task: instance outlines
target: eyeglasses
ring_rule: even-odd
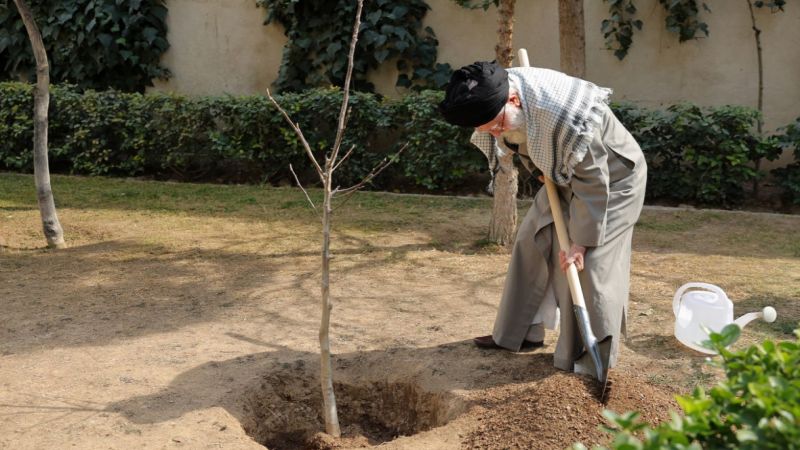
[[[498,133],[502,133],[504,130],[506,111],[507,104],[503,107],[501,120],[499,123],[495,123],[494,125],[487,129],[482,129],[478,128],[479,131],[483,131],[492,134]]]

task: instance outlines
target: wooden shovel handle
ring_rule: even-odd
[[[555,183],[544,173],[544,182],[556,230],[557,237],[561,250],[568,254],[570,249],[570,245],[567,228],[564,222],[558,192]],[[585,302],[578,276],[578,272],[573,262],[568,267],[567,272],[567,276],[573,302],[575,306],[585,307]],[[518,52],[518,58],[521,67],[529,67],[530,65],[526,49],[520,49]]]

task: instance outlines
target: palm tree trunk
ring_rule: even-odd
[[[24,0],[14,0],[19,11],[29,36],[36,62],[37,81],[34,90],[34,175],[38,201],[44,233],[49,248],[62,248],[66,246],[63,236],[63,231],[57,215],[52,192],[50,180],[48,157],[48,118],[49,96],[49,68],[47,56],[41,35],[30,9]]]

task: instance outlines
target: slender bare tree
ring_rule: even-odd
[[[516,200],[518,189],[518,172],[515,166],[512,153],[507,151],[504,156],[498,158],[498,170],[495,177],[494,186],[493,210],[490,224],[488,240],[501,245],[506,245],[513,242],[518,217]],[[500,0],[498,7],[499,18],[498,41],[495,49],[497,62],[506,67],[510,67],[513,60],[513,32],[515,0]]]
[[[585,38],[584,15],[584,0],[559,0],[559,32],[560,54],[560,67],[563,72],[569,75],[581,78],[585,78]]]
[[[749,9],[754,37],[756,44],[758,75],[758,85],[757,108],[762,115],[757,122],[757,132],[760,137],[763,133],[763,62],[761,38],[761,30],[757,25],[753,7],[751,0],[746,0]],[[753,179],[753,196],[758,199],[759,191],[759,179]],[[759,171],[761,163],[760,158],[755,161],[755,170]]]
[[[339,116],[336,136],[330,152],[325,155],[324,164],[320,164],[311,149],[298,124],[293,122],[285,110],[278,104],[268,90],[267,95],[275,107],[280,111],[296,133],[317,173],[323,188],[323,199],[321,207],[322,235],[322,277],[321,281],[322,313],[319,335],[321,363],[321,384],[323,396],[323,415],[327,433],[338,438],[341,434],[334,392],[329,333],[331,312],[333,305],[330,293],[330,246],[332,223],[333,199],[342,195],[342,201],[337,207],[341,207],[352,194],[363,187],[395,160],[407,146],[403,146],[394,156],[384,158],[360,183],[344,189],[334,188],[333,177],[334,173],[353,153],[355,146],[351,147],[341,158],[340,152],[349,112],[349,90],[360,21],[364,0],[357,0],[357,11],[352,33],[347,69],[343,91],[343,100]],[[314,210],[318,209],[301,184],[291,165],[290,168],[296,181]]]
[[[31,10],[24,0],[14,0],[30,39],[36,63],[37,82],[34,88],[34,175],[38,201],[44,233],[48,246],[52,248],[62,248],[66,246],[63,235],[63,231],[57,215],[50,180],[48,157],[48,118],[49,96],[49,67],[48,60],[41,34],[37,26]]]

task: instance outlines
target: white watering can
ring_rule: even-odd
[[[673,309],[676,319],[674,333],[677,339],[683,344],[699,352],[707,354],[717,354],[712,350],[701,346],[702,341],[708,340],[708,334],[703,330],[703,326],[715,332],[719,332],[727,325],[735,323],[742,329],[753,320],[761,318],[767,322],[775,322],[777,315],[776,311],[773,307],[767,306],[760,312],[753,312],[745,314],[734,321],[733,316],[733,304],[720,287],[707,283],[691,282],[680,287],[674,296]]]

